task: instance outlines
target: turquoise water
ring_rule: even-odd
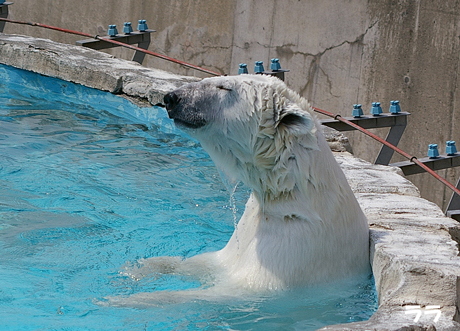
[[[240,216],[249,192],[243,186],[235,195],[236,207],[232,206],[230,196],[212,162],[196,141],[175,128],[162,108],[140,108],[117,96],[77,85],[0,65],[0,330],[313,330],[325,325],[365,320],[376,310],[376,296],[372,278],[289,292],[214,302],[194,300],[186,303],[160,305],[146,308],[134,307],[120,308],[99,306],[95,302],[105,297],[161,290],[187,289],[199,286],[195,281],[175,276],[168,276],[136,282],[120,274],[123,264],[147,257],[170,255],[186,257],[223,248],[233,232],[234,207]]]

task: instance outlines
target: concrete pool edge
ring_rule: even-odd
[[[384,166],[374,165],[345,153],[341,153],[335,157],[341,165],[356,196],[369,221],[370,227],[371,261],[379,299],[379,309],[368,321],[348,324],[327,326],[321,330],[459,330],[458,315],[458,297],[460,266],[458,243],[460,226],[458,222],[445,216],[437,205],[421,198],[417,189],[412,183],[403,177],[400,169]],[[419,321],[413,322],[419,313]],[[439,320],[434,320],[439,313]]]
[[[52,77],[80,84],[89,87],[113,93],[146,100],[154,105],[163,101],[163,95],[185,83],[199,80],[198,78],[175,75],[162,70],[145,68],[135,62],[122,60],[105,53],[82,47],[53,42],[50,40],[17,35],[0,34],[0,63]]]
[[[458,309],[460,261],[457,241],[460,237],[460,224],[445,216],[437,206],[421,198],[415,186],[403,177],[398,169],[382,166],[376,166],[356,158],[345,152],[337,154],[337,159],[341,164],[359,201],[369,220],[371,239],[371,260],[379,298],[379,310],[367,321],[326,327],[322,330],[459,330]],[[77,83],[102,90],[148,100],[152,104],[160,103],[163,94],[185,83],[198,80],[192,77],[183,77],[159,70],[145,68],[133,62],[117,59],[107,54],[80,47],[57,43],[47,40],[15,35],[0,34],[0,63]],[[434,322],[439,310],[440,319]],[[418,322],[413,321],[420,314]]]

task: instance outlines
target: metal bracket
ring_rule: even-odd
[[[417,160],[423,163],[431,169],[435,171],[455,167],[460,166],[460,153],[458,153],[450,156],[446,155],[442,155],[436,158],[432,158],[426,157]],[[403,171],[404,175],[410,175],[422,173],[425,171],[423,169],[414,163],[410,161],[403,161],[399,162],[390,164],[388,165],[398,167]]]
[[[9,13],[8,8],[8,6],[13,4],[13,2],[2,2],[4,3],[0,3],[0,17],[3,18],[7,18]],[[2,33],[6,22],[2,21],[0,21],[0,33]]]
[[[280,70],[266,71],[260,72],[260,74],[262,74],[274,76],[278,78],[283,81],[285,80],[285,73],[290,71],[291,70],[282,69],[278,69]]]
[[[135,31],[129,34],[119,34],[114,37],[107,37],[105,38],[114,40],[128,44],[138,44],[138,47],[147,50],[150,44],[151,39],[149,34],[156,31],[154,30],[148,29],[144,31]],[[97,50],[112,48],[118,46],[108,42],[98,39],[92,39],[81,40],[76,42],[76,45],[91,48]],[[132,60],[141,64],[145,57],[145,53],[140,52],[136,51],[134,55]]]
[[[391,144],[397,146],[405,130],[407,122],[403,124],[397,125],[391,127],[385,140]],[[375,164],[385,165],[389,164],[394,153],[394,150],[383,144],[376,159]]]
[[[346,117],[346,119],[360,126],[365,129],[391,127],[385,140],[397,147],[407,125],[407,116],[411,114],[407,112],[401,112],[396,114],[387,113],[383,113],[377,116],[371,115],[367,115],[359,117]],[[395,151],[384,145],[383,145],[374,164],[388,165]],[[320,120],[321,124],[332,128],[339,131],[351,131],[356,129],[340,121],[333,119],[327,119],[325,120]]]
[[[436,170],[440,170],[460,166],[460,154],[458,153],[452,155],[442,155],[436,158],[431,158],[427,157],[417,160],[423,163],[431,169]],[[460,221],[460,197],[455,193],[453,193],[450,200],[445,212],[446,215]],[[401,162],[393,163],[389,165],[392,166],[399,167],[403,172],[405,176],[410,175],[422,173],[425,171],[423,169],[412,162],[408,161],[403,161]],[[460,179],[459,179],[456,186],[458,188],[460,188]]]
[[[450,200],[445,212],[447,216],[452,218],[455,219],[460,222],[460,197],[457,193],[453,193]],[[457,180],[456,188],[460,189],[460,177],[458,181]]]

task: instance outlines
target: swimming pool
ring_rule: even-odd
[[[186,257],[223,248],[233,232],[235,215],[239,219],[249,191],[241,186],[234,195],[235,206],[212,162],[196,141],[174,127],[163,109],[157,107],[141,108],[118,96],[77,85],[0,65],[0,319],[5,330],[193,330],[197,329],[266,330],[290,329],[313,330],[325,325],[365,320],[376,310],[376,296],[373,280],[368,278],[309,289],[215,302],[194,300],[186,303],[122,308],[98,306],[95,302],[105,297],[160,290],[186,289],[201,286],[196,281],[171,275],[135,281],[120,274],[123,264],[147,257],[170,255]]]

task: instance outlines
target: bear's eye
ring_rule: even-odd
[[[222,85],[218,85],[217,88],[222,90],[231,91],[232,91],[232,89],[224,86]]]

